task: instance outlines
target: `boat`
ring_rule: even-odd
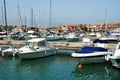
[[[52,35],[54,34],[46,36],[46,40],[49,41],[57,41],[61,39],[56,35]]]
[[[115,49],[117,44],[118,44],[119,41],[120,43],[120,40],[118,38],[111,36],[107,37],[103,37],[99,39],[95,39],[92,43],[96,44],[95,45],[95,46],[100,47],[112,49]]]
[[[2,31],[1,30],[0,35],[6,35],[7,34],[6,31]]]
[[[38,58],[45,57],[53,55],[57,54],[56,53],[56,49],[48,45],[48,44],[45,38],[33,38],[35,39],[31,39],[27,41],[25,46],[20,48],[19,51],[18,56],[22,59],[29,59]]]
[[[119,39],[115,37],[111,36],[107,37],[103,37],[99,39],[96,39],[92,42],[95,43],[108,43],[117,44],[119,41]]]
[[[9,46],[9,48],[2,50],[2,56],[13,56],[13,57],[17,55],[19,51],[18,49],[12,46]]]
[[[79,42],[79,37],[77,37],[76,33],[72,32],[73,33],[69,33],[67,37],[66,36],[67,42]]]
[[[85,46],[83,47],[79,50],[76,51],[71,54],[72,57],[77,58],[81,61],[80,62],[85,64],[88,63],[94,63],[105,62],[106,60],[105,59],[105,55],[112,54],[112,52],[105,48],[92,46]]]
[[[111,35],[119,38],[120,36],[120,28],[117,28],[113,30],[110,32]]]
[[[110,61],[114,67],[119,68],[120,68],[120,41],[117,45],[115,50],[112,55],[108,54],[109,55],[106,55],[105,59],[108,61]]]
[[[19,31],[14,31],[16,32],[13,32],[10,34],[10,38],[14,40],[25,40],[24,34],[23,33]]]

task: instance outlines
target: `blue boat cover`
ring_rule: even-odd
[[[101,47],[96,47],[86,46],[75,52],[76,53],[86,53],[84,54],[88,53],[97,52],[107,51],[109,50]]]

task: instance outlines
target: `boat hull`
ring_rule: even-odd
[[[28,53],[19,53],[18,56],[22,59],[31,59],[44,57],[51,56],[56,54],[56,50],[54,49],[50,50],[40,51],[26,52]]]
[[[112,52],[96,52],[92,53],[82,53],[84,54],[80,53],[82,54],[76,53],[72,53],[72,55],[71,56],[78,59],[80,63],[84,64],[97,63],[107,62],[107,59],[106,61],[105,56],[108,54],[112,54]]]
[[[10,48],[3,50],[2,53],[3,54],[6,56],[12,56],[10,57],[14,56],[17,56],[18,52],[16,48],[14,51]]]
[[[79,42],[79,38],[67,38],[67,42]]]
[[[103,63],[108,61],[105,60],[105,56],[96,56],[92,57],[88,57],[76,58],[79,62],[79,63],[83,64],[87,64],[98,63]]]
[[[13,52],[11,51],[7,52],[4,52],[4,55],[7,56],[13,56]],[[15,55],[16,55],[16,54],[15,53]]]

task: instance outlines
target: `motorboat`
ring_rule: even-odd
[[[100,47],[89,46],[85,46],[83,47],[79,50],[76,51],[71,54],[72,57],[77,58],[82,62],[80,63],[92,63],[105,62],[106,60],[105,59],[105,55],[112,54],[112,51],[109,51],[108,49]]]
[[[37,58],[49,56],[57,54],[56,53],[56,49],[51,46],[49,46],[45,38],[33,38],[35,39],[31,39],[27,41],[25,46],[20,48],[19,51],[18,56],[22,59],[28,59]]]
[[[108,56],[107,54],[105,58],[107,61],[111,61],[112,65],[117,68],[120,68],[120,41],[117,45],[115,50],[112,55],[108,54]]]
[[[98,56],[105,55],[109,54],[108,49],[107,49],[100,47],[86,46],[84,46],[84,47],[79,50],[78,50],[73,53],[72,54],[73,57],[93,57]]]

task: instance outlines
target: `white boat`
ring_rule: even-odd
[[[91,43],[91,39],[86,37],[83,37],[82,40],[83,43]]]
[[[120,68],[120,41],[117,45],[115,50],[113,54],[112,55],[108,55],[104,58],[108,61],[110,60],[113,66],[117,68]]]
[[[67,37],[66,36],[67,42],[78,42],[79,41],[79,37],[75,34],[77,33],[71,32],[73,33],[69,33]]]
[[[112,47],[113,49],[117,47],[115,46],[119,43],[117,42],[120,42],[120,40],[119,39],[115,37],[110,36],[108,37],[103,37],[99,39],[96,39],[92,42],[97,44],[95,46],[99,47],[108,48]]]
[[[56,35],[48,35],[50,36],[46,36],[46,40],[49,41],[56,41],[61,39]]]
[[[81,63],[86,63],[84,64],[89,63],[94,63],[105,62],[106,60],[105,59],[105,55],[112,54],[112,52],[111,52],[107,49],[100,47],[88,46],[86,46],[82,48],[81,49],[74,52],[74,54],[73,52],[71,56],[75,58],[78,58],[79,59]]]
[[[117,37],[120,37],[120,28],[118,28],[114,29],[114,30],[110,32],[110,35]]]
[[[18,54],[19,50],[18,49],[13,47],[14,46],[10,46],[9,48],[2,50],[2,56],[16,56]]]
[[[49,46],[45,39],[46,38],[35,38],[27,41],[25,46],[19,49],[19,51],[18,56],[22,59],[28,59],[37,58],[49,56],[56,54],[56,49],[52,47]]]

